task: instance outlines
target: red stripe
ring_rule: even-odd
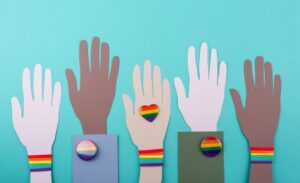
[[[30,155],[27,157],[31,159],[32,158],[52,158],[52,155],[50,154],[46,154],[48,155]]]
[[[151,150],[141,150],[140,149],[139,154],[143,154],[156,153],[163,153],[163,149],[155,149]]]
[[[274,151],[274,148],[272,147],[250,147],[250,151]]]

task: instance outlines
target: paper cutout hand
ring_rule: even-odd
[[[222,61],[220,65],[219,74],[218,73],[218,67],[217,50],[213,48],[211,52],[210,65],[210,69],[208,66],[208,47],[206,43],[202,43],[200,51],[200,57],[199,66],[200,78],[199,80],[197,65],[196,67],[195,48],[191,46],[188,51],[188,56],[189,86],[189,95],[187,96],[182,80],[178,77],[174,79],[178,100],[178,105],[181,112],[187,124],[188,124],[192,131],[216,131],[218,119],[220,115],[224,98],[224,93],[226,81],[226,76],[227,70],[225,62]]]
[[[140,67],[136,65],[133,72],[133,85],[135,96],[135,102],[134,106],[132,100],[128,95],[123,95],[123,99],[126,116],[127,127],[130,133],[133,143],[140,149],[153,149],[162,148],[163,146],[164,139],[168,125],[170,116],[170,88],[169,81],[165,79],[163,82],[163,88],[161,81],[161,74],[159,66],[154,66],[153,77],[152,81],[151,61],[146,61],[144,65],[144,85],[142,90],[142,84],[140,76]],[[159,107],[159,113],[155,120],[151,123],[147,121],[141,116],[139,111],[141,106],[155,104]]]
[[[237,116],[241,127],[245,135],[249,141],[250,146],[259,147],[273,147],[274,137],[278,124],[280,112],[281,79],[279,75],[276,75],[274,85],[273,84],[273,80],[272,67],[270,61],[264,64],[263,57],[257,57],[255,66],[256,70],[255,75],[255,84],[253,78],[251,61],[247,60],[244,65],[244,74],[247,94],[246,99],[246,104],[244,108],[243,106],[240,95],[237,90],[231,88],[231,95],[234,103]]]
[[[91,56],[91,69],[89,63],[87,45],[86,41],[81,41],[80,46],[80,89],[78,90],[76,78],[74,72],[70,69],[66,69],[66,75],[68,80],[69,92],[70,99],[74,110],[77,116],[80,120],[83,130],[84,134],[106,134],[107,128],[107,118],[112,105],[113,100],[115,95],[116,85],[119,67],[119,58],[115,56],[113,60],[111,72],[109,74],[109,48],[107,43],[102,43],[101,48],[101,62],[99,62],[99,38],[94,38],[92,43]]]
[[[59,111],[61,96],[61,86],[60,82],[56,82],[54,88],[54,92],[52,95],[52,78],[51,71],[47,68],[45,72],[44,90],[44,94],[42,86],[42,65],[36,65],[34,71],[34,82],[33,89],[34,97],[32,97],[31,82],[30,77],[30,73],[28,68],[25,69],[23,73],[23,86],[24,104],[23,113],[22,115],[21,106],[19,100],[15,97],[12,98],[12,115],[13,125],[21,142],[27,149],[29,155],[36,154],[51,154],[52,149],[52,145],[54,141],[59,117]]]

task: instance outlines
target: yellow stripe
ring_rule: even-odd
[[[142,111],[141,112],[140,111],[141,115],[152,114],[153,113],[157,113],[160,111],[157,109],[152,110]]]
[[[51,161],[37,161],[31,162],[31,161],[28,163],[33,164],[47,164],[45,163],[50,164],[51,164]]]
[[[140,158],[163,158],[163,155],[159,155],[151,156],[140,155]]]
[[[274,153],[251,153],[251,155],[274,155]]]
[[[208,144],[201,144],[201,147],[220,147],[220,144],[218,143],[212,143]]]
[[[80,147],[76,149],[79,151],[96,151],[96,148],[94,147],[89,147],[91,148],[86,147],[88,148]]]

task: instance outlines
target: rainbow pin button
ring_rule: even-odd
[[[96,144],[91,140],[83,140],[77,145],[76,152],[79,158],[85,161],[89,161],[93,159],[97,154],[98,152],[98,148]]]
[[[207,137],[203,138],[200,144],[200,149],[203,154],[208,157],[214,157],[218,155],[222,150],[222,144],[220,139],[216,137],[212,136],[205,136]]]
[[[140,107],[140,114],[145,120],[149,122],[153,122],[155,120],[159,113],[159,108],[156,104],[152,104],[148,106],[146,105],[144,105]]]

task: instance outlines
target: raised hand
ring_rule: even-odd
[[[142,85],[140,73],[140,67],[136,65],[133,72],[133,85],[135,96],[134,106],[132,100],[128,95],[123,95],[123,99],[126,115],[127,127],[130,133],[133,142],[140,150],[147,149],[156,149],[163,148],[164,139],[168,125],[170,116],[170,107],[171,109],[170,100],[170,88],[169,81],[165,79],[162,85],[160,68],[158,66],[154,66],[153,77],[152,74],[151,61],[146,61],[144,65],[144,75],[143,88]],[[141,106],[148,105],[155,104],[159,107],[159,112],[156,118],[151,122],[142,117],[140,113]]]
[[[23,114],[19,100],[15,97],[12,98],[12,119],[14,127],[20,140],[27,150],[29,155],[36,154],[51,154],[52,149],[52,145],[54,141],[59,117],[59,110],[61,98],[61,86],[60,82],[56,82],[54,88],[54,92],[52,95],[52,80],[51,71],[47,68],[45,72],[44,91],[43,93],[42,78],[42,65],[36,65],[34,71],[34,77],[33,92],[34,96],[32,96],[30,73],[28,68],[25,69],[23,73],[23,89],[24,101]]]
[[[102,43],[101,48],[101,59],[99,59],[99,38],[94,38],[92,43],[91,56],[91,67],[89,63],[87,44],[86,41],[81,41],[79,50],[80,54],[79,58],[80,64],[80,87],[78,90],[76,78],[74,72],[70,69],[66,69],[66,75],[68,80],[69,92],[70,99],[74,110],[77,116],[80,120],[83,130],[85,134],[106,134],[107,130],[107,118],[110,111],[115,94],[116,89],[116,85],[119,67],[119,59],[117,56],[113,57],[112,67],[109,73],[109,48],[107,43]]]
[[[251,61],[249,60],[246,61],[244,67],[244,72],[246,88],[247,94],[245,108],[243,106],[240,95],[237,90],[231,89],[231,94],[235,107],[237,116],[241,127],[243,131],[251,146],[267,147],[273,147],[274,137],[278,124],[280,112],[281,79],[279,75],[276,75],[274,85],[273,80],[272,67],[270,61],[264,64],[263,57],[257,57],[255,66],[256,70],[255,75],[255,83],[253,78]]]
[[[210,59],[210,68],[208,65],[208,47],[206,43],[202,43],[200,51],[200,56],[199,67],[200,77],[199,79],[197,66],[196,62],[195,47],[190,47],[188,51],[188,57],[189,87],[189,91],[188,95],[187,95],[181,78],[177,77],[174,79],[178,100],[178,105],[181,112],[186,122],[191,129],[191,131],[217,131],[217,124],[221,111],[224,98],[224,93],[226,81],[226,73],[227,71],[225,62],[222,61],[218,72],[218,68],[217,50],[212,48]]]
[[[250,152],[251,169],[249,182],[254,183],[272,183],[272,164],[274,153],[274,138],[278,124],[280,112],[281,81],[279,74],[275,76],[275,80],[273,83],[273,78],[272,67],[270,61],[264,64],[263,57],[257,57],[255,67],[255,83],[253,78],[251,60],[246,60],[244,67],[244,71],[247,95],[246,96],[246,104],[243,106],[240,95],[237,90],[231,89],[231,94],[234,104],[238,120],[246,138],[248,139]]]

